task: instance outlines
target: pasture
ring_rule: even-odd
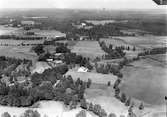
[[[85,57],[89,57],[90,59],[94,58],[93,59],[97,57],[103,57],[101,56],[105,55],[105,53],[101,48],[98,42],[96,41],[78,41],[74,46],[71,51],[79,55],[81,55]]]

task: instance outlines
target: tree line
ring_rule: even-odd
[[[124,57],[126,53],[122,51],[124,50],[124,48],[120,46],[121,47],[118,46],[114,48],[113,47],[111,43],[109,46],[109,48],[104,41],[100,42],[99,40],[99,44],[103,51],[107,53],[105,56],[105,59],[116,59]]]

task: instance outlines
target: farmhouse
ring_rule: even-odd
[[[77,72],[88,72],[88,68],[82,66],[82,67],[79,68]]]
[[[32,73],[36,73],[34,72],[39,73],[43,73],[46,69],[50,69],[51,68],[50,64],[49,66],[47,62],[37,62],[35,66],[35,69],[33,69]]]

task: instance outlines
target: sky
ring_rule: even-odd
[[[109,9],[166,9],[167,7],[165,6],[159,6],[155,4],[152,0],[0,0],[0,7],[1,9],[6,8],[59,8],[76,9],[74,8],[81,9],[100,9],[104,8]]]

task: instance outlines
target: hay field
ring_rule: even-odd
[[[97,41],[78,41],[71,51],[78,54],[79,55],[83,55],[81,56],[92,58],[101,57],[106,53],[102,50],[101,49],[101,48]]]

